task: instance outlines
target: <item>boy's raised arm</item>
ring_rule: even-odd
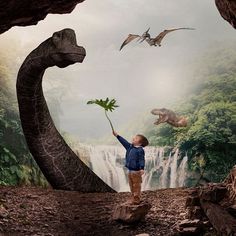
[[[128,149],[130,147],[131,143],[130,143],[125,139],[119,135],[118,136],[117,132],[113,131],[113,134],[116,138],[117,136],[118,141],[123,145],[125,149]]]

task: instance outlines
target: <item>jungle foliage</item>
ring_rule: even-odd
[[[0,58],[0,126],[0,185],[39,185],[43,186],[47,185],[47,183],[41,172],[32,157],[28,150],[27,145],[25,141],[20,122],[17,106],[16,97],[14,92],[12,88],[14,83],[11,79],[11,70],[7,63],[11,58],[9,54],[5,54],[1,53]]]
[[[149,127],[147,132],[152,145],[171,146],[178,146],[184,155],[186,151],[190,160],[189,168],[193,171],[199,173],[205,179],[216,182],[221,181],[225,178],[229,171],[236,163],[236,66],[236,57],[235,48],[219,48],[221,49],[209,51],[202,59],[200,63],[198,63],[193,83],[194,87],[189,92],[188,96],[177,105],[172,107],[176,112],[189,118],[189,127],[177,129],[165,124],[159,126],[154,129]]]

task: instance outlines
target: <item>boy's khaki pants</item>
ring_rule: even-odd
[[[129,183],[132,196],[132,203],[138,203],[136,204],[140,203],[141,191],[142,176],[140,172],[141,171],[130,171],[128,174]]]

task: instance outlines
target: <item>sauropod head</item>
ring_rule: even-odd
[[[82,46],[78,46],[77,44],[76,37],[74,30],[68,28],[54,33],[51,38],[47,39],[49,40],[49,46],[46,52],[50,58],[51,64],[55,65],[61,68],[66,67],[69,65],[76,63],[82,63],[86,55],[86,51],[85,50]]]

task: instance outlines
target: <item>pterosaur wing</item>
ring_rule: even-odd
[[[196,30],[193,28],[175,28],[173,29],[165,30],[160,33],[156,38],[154,38],[156,44],[161,44],[161,43],[163,39],[168,33],[179,30]]]
[[[138,38],[142,37],[139,35],[129,34],[128,36],[122,44],[120,48],[121,51],[123,47],[132,41],[137,38]]]

